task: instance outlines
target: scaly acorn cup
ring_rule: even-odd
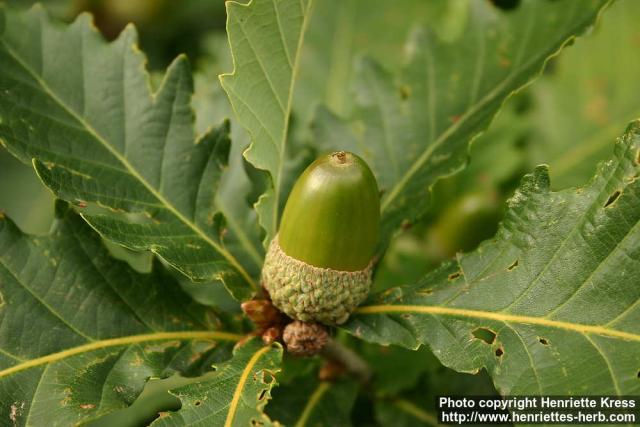
[[[370,169],[361,158],[349,152],[336,152],[319,158],[306,169],[295,184],[285,207],[279,232],[271,242],[262,271],[262,283],[268,292],[274,305],[290,317],[305,322],[319,322],[330,325],[344,323],[353,309],[366,298],[371,285],[373,257],[378,237],[380,209],[377,183]]]

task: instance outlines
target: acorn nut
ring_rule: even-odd
[[[340,151],[320,157],[306,169],[295,184],[285,207],[279,232],[271,242],[262,272],[262,282],[269,294],[274,305],[290,317],[305,322],[319,322],[330,325],[344,323],[351,313],[366,297],[369,291],[372,277],[373,257],[378,237],[380,209],[377,183],[370,169],[362,159],[352,153]]]

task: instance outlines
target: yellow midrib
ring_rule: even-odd
[[[400,409],[421,421],[422,421],[432,426],[439,426],[437,418],[420,408],[413,403],[407,400],[403,399],[397,399],[393,401],[394,405]]]
[[[271,349],[269,346],[265,346],[255,353],[250,359],[242,373],[232,399],[224,426],[229,427],[233,427],[233,422],[239,401],[246,382],[250,373],[257,362],[263,355]]]
[[[310,416],[313,409],[317,404],[325,393],[329,389],[330,383],[322,381],[310,397],[299,419],[295,425],[295,427],[304,427],[306,424]]]
[[[531,324],[577,332],[585,335],[589,334],[593,334],[640,342],[640,334],[633,333],[607,328],[603,326],[581,324],[554,320],[538,317],[465,309],[448,307],[432,306],[406,305],[372,305],[358,308],[356,312],[361,314],[400,313],[412,313],[429,314],[475,318],[486,319],[510,323]]]
[[[56,362],[69,357],[88,352],[110,347],[121,346],[147,342],[169,340],[179,340],[200,339],[207,340],[238,341],[243,337],[237,334],[227,332],[215,331],[178,331],[176,332],[162,332],[129,336],[97,341],[55,353],[29,360],[0,371],[0,378],[22,371],[42,365]]]
[[[284,164],[285,151],[285,147],[288,137],[290,116],[293,102],[293,95],[299,67],[299,61],[309,21],[314,0],[308,0],[307,6],[304,10],[304,14],[300,32],[300,36],[297,43],[295,57],[292,67],[291,77],[283,127],[283,135],[281,145],[281,149],[279,153],[279,162],[277,172],[275,179],[274,190],[273,216],[272,225],[274,232],[277,230],[278,222],[278,213],[280,194],[280,189]]]
[[[278,138],[272,135],[256,115],[256,121],[264,128],[276,149],[279,161],[273,172],[273,203],[271,225],[273,232],[277,230],[279,216],[278,210],[280,195],[281,177],[284,165],[285,147],[288,136],[290,119],[293,102],[293,97],[300,61],[301,54],[314,0],[308,0],[305,8],[301,2],[302,20],[300,32],[296,45],[293,63],[291,63],[283,33],[279,30],[284,52],[291,68],[291,78],[289,82],[286,104],[283,106],[279,96],[271,83],[265,69],[263,73],[270,85],[270,89],[282,110],[283,118],[282,135]],[[235,78],[239,69],[236,60],[235,52],[232,52],[233,72],[220,74],[219,79],[226,91],[232,90],[230,86],[225,84],[225,80]],[[249,8],[254,6],[255,1],[253,0],[247,3],[231,2],[235,6]],[[257,140],[252,136],[252,142],[244,152],[244,156],[253,150]],[[276,21],[279,22],[279,12],[274,1]],[[232,109],[238,114],[235,105],[232,101]],[[256,54],[254,49],[254,56],[258,59]],[[246,102],[242,101],[245,105],[249,106]],[[264,197],[265,193],[260,198]]]

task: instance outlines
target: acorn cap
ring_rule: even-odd
[[[373,265],[372,259],[377,243],[379,223],[379,196],[375,178],[364,161],[352,153],[337,152],[319,158],[306,169],[296,183],[286,204],[279,233],[272,241],[267,252],[262,272],[262,284],[268,292],[274,305],[290,317],[305,322],[315,321],[331,325],[345,322],[355,307],[365,299],[370,289]]]
[[[362,302],[368,294],[370,288],[372,275],[372,262],[364,270],[354,271],[342,271],[317,267],[291,257],[284,253],[280,247],[277,235],[271,243],[266,256],[262,272],[262,284],[268,292],[273,304],[280,310],[290,317],[305,322],[319,322],[330,325],[340,324],[345,322],[354,308]]]
[[[367,164],[359,157],[351,153],[340,151],[320,157],[307,168],[297,181],[286,204],[279,231],[279,242],[282,249],[289,256],[317,267],[326,268],[343,271],[356,271],[364,269],[370,262],[376,247],[378,236],[380,208],[377,183]]]

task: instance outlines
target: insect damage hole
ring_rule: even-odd
[[[507,268],[508,271],[511,271],[517,267],[519,263],[519,260],[517,259],[508,267]]]
[[[401,85],[399,88],[399,93],[402,100],[404,100],[408,99],[411,94],[411,90],[409,86],[405,85]]]
[[[520,0],[491,0],[491,3],[498,8],[505,11],[508,11],[516,9],[520,4]]]
[[[501,347],[500,347],[495,350],[495,356],[500,358],[501,357],[503,356],[504,352],[503,348]]]
[[[194,402],[194,406],[198,407],[199,406],[203,403],[202,402],[201,400],[197,400]]]
[[[462,275],[462,272],[458,271],[458,272],[453,273],[448,276],[448,280],[451,281],[455,280],[456,279]]]
[[[477,339],[481,340],[487,344],[490,345],[494,343],[497,335],[495,332],[487,328],[480,327],[472,331],[472,335]]]
[[[420,289],[414,292],[417,294],[425,296],[429,296],[433,294],[433,289],[431,288],[427,288],[423,289]]]
[[[637,373],[637,377],[640,381],[640,370],[639,369]]]
[[[609,206],[615,202],[619,197],[621,193],[621,191],[620,190],[616,190],[609,198],[605,204],[604,206],[605,208]]]
[[[548,340],[542,337],[539,337],[538,339],[541,344],[546,346],[550,344],[549,343]]]

